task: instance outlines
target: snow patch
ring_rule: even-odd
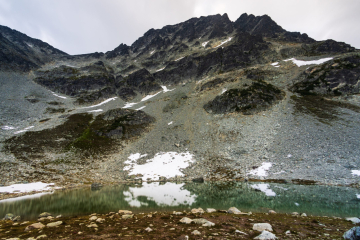
[[[89,113],[96,112],[102,112],[104,110],[102,109],[98,109],[94,110],[88,111]]]
[[[284,62],[291,61],[299,67],[306,65],[316,64],[317,65],[321,64],[333,59],[334,58],[325,58],[317,60],[308,61],[298,60],[294,58],[290,58],[292,59],[283,60],[286,61]]]
[[[4,125],[6,126],[2,126],[1,129],[4,130],[11,130],[15,129],[15,127]]]
[[[173,121],[172,121],[167,124],[169,125],[173,124]]]
[[[295,202],[295,205],[297,206],[301,205],[299,203]]]
[[[159,69],[155,72],[157,72],[161,71],[165,69],[165,67],[160,69]]]
[[[146,101],[151,98],[157,95],[163,91],[161,91],[153,95],[148,95],[141,100],[142,101]]]
[[[251,170],[249,174],[251,175],[264,176],[262,177],[267,176],[267,172],[265,171],[267,171],[271,168],[272,164],[273,163],[267,162],[265,162],[261,164],[263,165],[257,168],[258,169]]]
[[[22,130],[15,132],[14,133],[14,134],[18,134],[24,132],[25,132],[34,127],[35,126],[30,126]]]
[[[14,184],[9,186],[1,187],[0,188],[0,192],[13,193],[25,193],[35,191],[41,191],[52,190],[54,185],[54,183],[50,183],[34,182],[36,183],[20,184]]]
[[[360,194],[356,194],[357,198],[360,199]]]
[[[124,191],[125,199],[129,204],[130,206],[134,207],[147,206],[149,201],[154,201],[158,205],[167,206],[190,205],[195,203],[195,197],[197,196],[192,195],[189,191],[183,188],[184,184],[180,184],[172,183],[168,182],[160,186],[158,183],[148,183],[144,182],[141,187],[130,187],[128,191]],[[146,196],[146,201],[141,201],[145,198],[140,198],[140,196]]]
[[[143,106],[137,109],[136,110],[138,111],[143,109],[147,106]]]
[[[39,193],[30,195],[26,195],[18,197],[12,198],[1,200],[0,199],[0,203],[9,202],[21,201],[22,200],[31,199],[40,198],[42,196],[50,194],[53,194],[53,192],[41,192],[43,193]]]
[[[80,109],[84,109],[98,107],[107,103],[111,101],[113,101],[117,99],[119,97],[112,97],[114,98],[110,98],[96,105],[88,106],[90,107],[84,107]]]
[[[360,176],[360,170],[351,170],[352,174],[353,175]]]
[[[230,41],[231,41],[232,37],[229,37],[228,39],[222,42],[221,43],[221,44],[213,48],[217,48]]]
[[[166,93],[167,92],[175,90],[176,89],[170,89],[172,90],[169,89],[165,86],[160,86],[162,87],[164,92]]]
[[[265,196],[276,196],[276,193],[272,190],[270,189],[270,185],[268,184],[255,184],[250,186],[253,188],[259,190],[262,192],[263,192],[267,195]]]
[[[151,53],[150,51],[150,55],[152,55],[155,51],[154,49]]]
[[[273,62],[275,63],[271,63],[271,65],[275,66],[279,64],[279,62]]]
[[[147,154],[140,155],[142,154],[139,153],[134,153],[136,154],[131,154],[128,158],[129,160],[134,161],[138,160],[139,159],[147,156]]]
[[[55,94],[57,93],[51,92],[54,96],[64,99],[66,99],[66,97]]]
[[[202,45],[203,47],[207,47],[205,46],[207,45],[209,41],[205,41],[207,42],[203,42]]]
[[[139,103],[130,103],[126,102],[124,106],[124,107],[121,108],[129,108]]]
[[[226,92],[227,90],[228,89],[224,88],[221,93],[222,94]]]
[[[173,61],[178,61],[184,58],[185,57],[180,57],[182,58],[179,58]]]
[[[181,176],[184,174],[180,170],[189,166],[189,163],[193,162],[193,155],[188,152],[183,153],[171,152],[160,152],[155,155],[153,159],[148,159],[145,164],[139,165],[133,160],[133,155],[130,155],[127,161],[124,163],[129,165],[125,167],[124,166],[124,170],[129,171],[129,175],[143,174],[142,175],[143,182],[144,180],[145,182],[148,178],[152,180],[159,180],[159,177],[162,176],[168,178],[177,176]],[[135,156],[141,156],[139,153]]]

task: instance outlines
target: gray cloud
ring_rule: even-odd
[[[346,42],[360,49],[360,38],[359,29],[360,15],[358,11],[360,7],[360,1],[356,0],[339,1],[335,0],[305,0],[299,1],[277,0],[184,0],[180,1],[162,0],[136,0],[132,1],[100,0],[63,0],[59,1],[37,0],[0,0],[0,24],[5,25],[31,36],[47,42],[57,48],[71,54],[79,54],[100,51],[105,52],[113,49],[121,43],[131,44],[151,28],[161,28],[166,25],[170,25],[185,21],[190,18],[221,13],[227,13],[233,22],[243,13],[258,15],[267,14],[286,30],[306,33],[317,40],[332,39]]]

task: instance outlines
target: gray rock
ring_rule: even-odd
[[[129,214],[127,215],[132,214],[132,211],[124,210],[123,210],[119,210],[118,213],[121,214]]]
[[[93,216],[89,218],[89,221],[94,221],[98,219],[98,217],[97,216]]]
[[[264,229],[260,235],[254,238],[254,239],[265,240],[270,240],[277,239],[277,237],[272,233],[265,230]]]
[[[294,216],[299,216],[299,213],[297,212],[292,212],[291,215]]]
[[[208,221],[205,223],[201,225],[204,227],[210,227],[215,226],[215,223]]]
[[[40,214],[38,218],[45,218],[53,215],[47,212],[44,212]]]
[[[203,218],[198,218],[200,219],[193,219],[192,221],[197,224],[203,224],[207,222],[208,222],[208,220]]]
[[[58,221],[56,222],[49,223],[45,226],[50,227],[55,227],[60,225],[64,223],[62,221]]]
[[[303,217],[307,217],[307,214],[305,213],[303,213],[299,216]]]
[[[4,220],[12,220],[14,217],[15,216],[11,213],[7,213],[3,219]]]
[[[356,227],[354,227],[349,230],[348,231],[344,233],[343,238],[347,240],[359,240],[360,238],[360,227],[358,226]]]
[[[29,231],[33,229],[41,229],[45,227],[46,226],[41,223],[35,223],[33,224],[32,224],[26,227],[25,230],[25,231]]]
[[[273,231],[272,226],[268,223],[257,223],[253,225],[253,230],[259,231],[261,232],[266,230],[267,231]]]
[[[194,221],[192,219],[185,217],[183,217],[180,221],[181,223],[188,224],[192,223]]]
[[[277,213],[273,210],[269,210],[269,212],[267,213],[271,214],[275,214]]]
[[[193,214],[200,213],[200,214],[204,213],[204,210],[202,208],[198,208],[198,209],[195,208],[191,210],[191,213],[195,213]]]
[[[351,218],[346,218],[347,221],[350,221],[354,223],[355,224],[356,224],[360,223],[360,219],[356,217],[349,217]]]
[[[207,208],[206,211],[208,213],[216,212],[216,209],[211,208]]]
[[[233,214],[239,214],[242,212],[235,207],[230,207],[232,208],[229,208],[227,212]]]
[[[44,234],[39,236],[36,238],[36,240],[44,238],[47,238],[47,235]]]
[[[194,230],[194,231],[190,233],[193,235],[201,235],[201,232],[197,231],[199,230]]]
[[[94,223],[92,223],[86,226],[89,228],[98,228],[98,225]]]
[[[98,223],[102,223],[106,220],[102,218],[99,218],[95,220],[97,221],[96,222]]]
[[[122,216],[122,219],[128,219],[133,218],[134,215],[130,215],[126,214]]]

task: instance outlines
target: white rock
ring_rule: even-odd
[[[182,223],[189,224],[193,222],[193,220],[189,218],[185,217],[184,217],[179,221]]]
[[[248,235],[247,233],[237,230],[235,230],[235,234],[239,234]]]
[[[148,232],[154,231],[149,227],[148,227],[144,230]]]
[[[193,235],[201,235],[201,232],[197,231],[199,230],[194,230],[194,231],[190,233]]]
[[[204,213],[204,210],[202,208],[198,208],[198,209],[195,208],[191,210],[191,213],[197,214],[195,213],[202,213],[200,214]]]
[[[306,213],[302,213],[301,216],[302,217],[307,217],[307,214]]]
[[[215,226],[215,223],[213,223],[209,221],[207,221],[207,222],[202,225],[202,226],[206,227],[210,227]]]
[[[267,231],[273,231],[272,226],[268,223],[257,223],[253,225],[253,230],[259,231],[261,232],[266,230]]]
[[[86,226],[89,228],[96,228],[99,226],[97,224],[93,223],[90,224]]]
[[[352,217],[348,218],[344,218],[348,221],[350,221],[354,223],[355,224],[356,224],[360,223],[360,219],[356,217]]]
[[[227,212],[233,214],[241,214],[241,211],[239,210],[235,207],[230,207],[232,208],[229,208]]]
[[[98,217],[94,216],[93,216],[89,218],[89,221],[94,221],[98,219]]]
[[[277,237],[272,233],[264,230],[260,235],[254,238],[254,239],[265,240],[270,240],[277,239]]]
[[[56,222],[49,223],[45,226],[50,227],[55,227],[60,225],[64,223],[62,221],[58,221]]]
[[[273,210],[269,210],[269,212],[267,213],[271,214],[275,214],[277,213]]]
[[[106,220],[102,218],[98,218],[97,220],[96,218],[96,222],[101,223],[102,223]]]
[[[211,208],[207,208],[206,211],[208,213],[216,212],[216,209]]]

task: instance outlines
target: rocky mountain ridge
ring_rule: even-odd
[[[148,31],[130,46],[121,44],[112,51],[71,56],[40,41],[5,27],[1,27],[1,73],[3,110],[0,119],[2,126],[2,171],[10,173],[1,180],[5,185],[10,181],[40,180],[66,182],[121,181],[145,180],[145,173],[136,173],[137,167],[158,161],[164,153],[175,152],[180,156],[172,160],[177,162],[182,174],[165,176],[151,175],[150,180],[162,179],[185,180],[201,177],[208,180],[229,180],[253,178],[259,179],[304,180],[329,184],[355,184],[358,176],[351,171],[360,168],[355,147],[360,142],[356,136],[359,132],[357,117],[360,111],[359,86],[360,76],[359,51],[347,44],[331,40],[317,41],[304,34],[286,31],[266,15],[258,16],[243,14],[234,22],[230,21],[227,15],[218,15],[196,18],[178,24]],[[111,120],[100,119],[117,112]],[[192,161],[180,159],[192,155]],[[165,168],[170,162],[164,163],[157,168]],[[94,151],[97,145],[101,146],[102,151]],[[271,166],[262,173],[263,166]],[[340,136],[347,136],[350,140],[346,141]],[[14,174],[13,168],[22,169]],[[46,138],[46,143],[41,140],[42,136]],[[338,166],[334,174],[334,166]]]

